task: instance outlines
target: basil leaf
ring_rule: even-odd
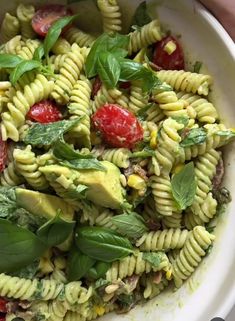
[[[94,285],[94,289],[97,289],[108,285],[109,284],[111,283],[105,279],[101,278],[97,280]]]
[[[80,122],[83,117],[80,117],[72,120],[68,120],[56,121],[58,122],[44,124],[38,123],[33,124],[28,130],[27,134],[23,141],[24,141],[25,144],[38,145],[50,145],[59,139],[57,137],[62,135]]]
[[[33,279],[36,275],[39,270],[39,260],[36,260],[36,261],[27,266],[20,269],[10,274],[12,276],[16,276],[20,278]]]
[[[67,190],[64,192],[63,193],[64,198],[69,198],[71,200],[85,199],[86,198],[86,194],[88,187],[84,185],[80,184],[72,188]]]
[[[96,159],[72,159],[74,160],[70,160],[66,161],[66,160],[60,162],[61,165],[73,169],[85,170],[90,169],[98,170],[102,171],[106,171],[106,169],[102,164],[101,162]]]
[[[79,15],[76,15],[72,16],[66,16],[57,20],[57,21],[53,23],[51,27],[50,27],[44,40],[44,52],[47,57],[51,49],[54,45],[58,39],[61,33],[63,28],[73,22],[78,16]]]
[[[197,184],[196,186],[195,173],[194,166],[193,162],[189,162],[191,163],[186,164],[180,172],[174,175],[171,181],[172,193],[175,200],[179,206],[180,210],[184,210],[193,203],[195,197]]]
[[[68,258],[68,266],[67,273],[68,281],[75,281],[79,280],[84,276],[85,276],[88,270],[94,265],[96,261],[88,256],[84,254],[74,247],[70,252]]]
[[[40,257],[44,253],[47,248],[45,244],[34,234],[26,229],[19,227],[4,219],[0,219],[0,258],[1,256],[0,265],[0,272],[6,273],[15,271],[20,269],[32,263],[36,259]]]
[[[12,214],[16,211],[18,207],[16,203],[16,201],[15,188],[2,187],[1,185],[0,190],[0,205],[1,203],[0,210],[0,217],[2,218],[7,217]]]
[[[40,62],[36,60],[26,60],[22,61],[18,64],[17,65],[15,69],[10,73],[10,81],[14,86],[16,83],[23,74],[34,69],[41,67],[41,62]]]
[[[77,229],[75,237],[76,246],[85,254],[97,260],[105,262],[111,262],[123,258],[133,252],[132,250],[132,246],[128,239],[122,237],[116,232],[106,228],[96,227],[82,227]]]
[[[230,130],[227,130],[223,131],[217,131],[215,134],[219,136],[228,138],[229,139],[235,137],[235,132],[234,132]]]
[[[198,61],[196,61],[193,67],[193,72],[195,73],[199,73],[202,66],[202,62]]]
[[[147,11],[147,6],[146,1],[142,1],[144,2],[140,3],[136,10],[132,20],[132,25],[136,25],[140,27],[141,27],[151,22],[152,20]]]
[[[177,122],[184,125],[185,128],[187,126],[189,122],[189,118],[188,117],[178,116],[174,116],[171,118],[177,121]]]
[[[204,143],[207,137],[206,132],[203,128],[194,128],[190,130],[187,135],[180,143],[181,146],[184,147],[188,147],[194,145],[196,145]]]
[[[47,222],[37,230],[37,234],[40,239],[46,244],[50,247],[61,244],[62,243],[69,237],[72,232],[75,225],[75,221],[66,221],[60,218],[59,215],[59,211],[58,214],[53,218]]]
[[[98,58],[97,63],[97,71],[99,76],[101,80],[107,87],[108,88],[113,88],[116,86],[119,79],[121,69],[119,63],[113,54],[108,52],[101,52]]]
[[[10,54],[0,54],[0,68],[14,68],[20,63],[25,60],[22,59],[22,58],[16,55]]]
[[[33,56],[33,60],[40,61],[41,61],[44,55],[44,47],[42,43],[39,47],[37,47],[35,51]]]
[[[141,151],[133,152],[131,156],[129,157],[132,158],[144,158],[148,157],[155,156],[155,151],[152,149],[148,147],[146,147]]]
[[[147,252],[143,253],[143,259],[151,264],[152,266],[157,268],[161,264],[163,256],[163,253],[161,252]]]
[[[55,142],[53,149],[53,154],[57,159],[61,160],[66,159],[64,160],[83,159],[89,159],[95,157],[91,154],[86,154],[80,153],[76,151],[66,143],[64,142],[63,138],[61,138]]]
[[[117,33],[111,34],[104,33],[99,37],[97,39],[92,46],[90,51],[87,57],[85,65],[85,69],[87,77],[94,77],[97,73],[97,63],[100,53],[105,51],[108,52],[114,52],[118,49],[122,49],[127,50],[128,48],[129,40],[129,36],[123,35]]]
[[[111,263],[103,262],[97,262],[95,265],[90,268],[86,274],[86,276],[87,278],[96,280],[101,278],[105,276],[105,274],[111,266]]]
[[[133,213],[129,214],[123,214],[114,216],[111,220],[113,223],[117,228],[119,233],[124,236],[134,239],[141,237],[144,233],[148,231],[148,229],[144,223],[142,217],[136,213]]]

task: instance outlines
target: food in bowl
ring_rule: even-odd
[[[199,74],[200,64],[195,64],[195,71],[185,70],[183,50],[177,37],[165,33],[158,20],[149,18],[144,2],[138,7],[132,21],[132,28],[128,35],[121,35],[121,15],[117,1],[98,0],[97,4],[103,20],[104,33],[96,37],[77,29],[75,22],[78,17],[65,7],[52,5],[41,8],[20,4],[14,14],[6,13],[2,26],[3,43],[0,56],[1,76],[1,205],[0,234],[1,261],[0,290],[3,319],[44,320],[90,320],[111,311],[126,312],[137,303],[154,297],[172,283],[178,288],[189,278],[213,244],[215,237],[213,233],[220,207],[231,199],[229,193],[221,184],[223,175],[222,147],[234,138],[234,131],[221,123],[216,109],[207,97],[213,82],[211,75]]]

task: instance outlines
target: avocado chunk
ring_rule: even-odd
[[[35,191],[20,188],[16,188],[16,201],[18,205],[34,215],[41,216],[49,220],[53,218],[57,214],[58,210],[61,210],[61,218],[66,219],[64,220],[72,221],[74,216],[74,210],[72,206],[71,206],[62,199],[56,196],[50,195]]]
[[[120,171],[118,167],[111,163],[107,161],[101,161],[100,163],[105,167],[106,171],[92,170],[72,170],[60,165],[49,165],[44,167],[40,167],[39,171],[43,172],[49,181],[54,180],[59,183],[64,181],[64,176],[72,182],[68,188],[72,188],[77,186],[80,184],[85,185],[88,187],[86,195],[88,200],[89,200],[100,206],[107,207],[114,209],[120,208],[124,201],[123,196],[124,192],[120,182]]]

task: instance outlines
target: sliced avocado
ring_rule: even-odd
[[[40,171],[43,172],[49,181],[55,180],[59,183],[64,176],[72,180],[74,185],[76,186],[80,184],[86,185],[88,187],[87,194],[87,199],[93,202],[98,205],[115,209],[118,209],[124,201],[123,196],[123,189],[120,182],[120,172],[117,166],[107,161],[101,161],[102,165],[106,168],[106,171],[92,170],[72,170],[64,166],[58,165],[51,165],[40,167]]]
[[[48,220],[52,218],[57,214],[58,210],[62,210],[61,217],[69,221],[73,220],[74,214],[74,208],[67,203],[62,199],[56,196],[50,195],[35,191],[20,188],[16,188],[16,198],[17,204],[31,213],[35,215],[41,216],[47,218]]]

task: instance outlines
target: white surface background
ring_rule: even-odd
[[[235,321],[235,305],[233,309],[226,320],[227,321]]]

